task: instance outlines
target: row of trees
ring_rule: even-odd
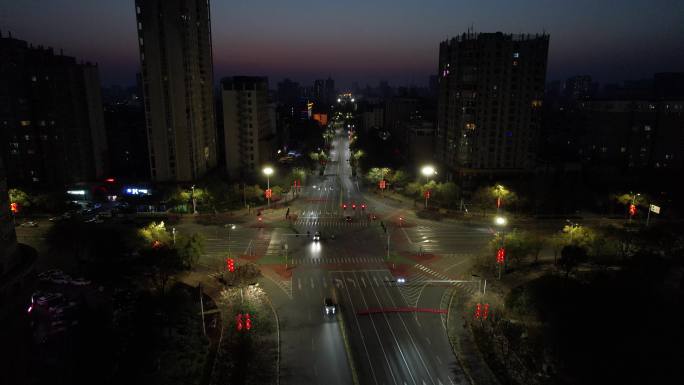
[[[659,225],[648,227],[639,228],[616,226],[607,226],[591,227],[574,224],[566,224],[562,230],[550,236],[544,235],[529,231],[514,231],[503,234],[498,234],[490,243],[490,255],[495,255],[496,251],[502,244],[503,235],[507,259],[514,266],[520,266],[533,259],[534,264],[538,262],[542,250],[549,249],[553,251],[554,261],[568,276],[579,264],[586,262],[601,266],[606,266],[622,262],[638,254],[652,254],[669,256],[684,248],[684,244],[677,226]]]
[[[197,204],[199,211],[220,211],[233,210],[244,206],[248,204],[253,206],[262,204],[266,201],[265,194],[266,185],[239,183],[230,183],[218,178],[199,182],[194,189],[186,187],[176,186],[165,193],[164,200],[168,205],[181,212],[191,212],[193,196]],[[284,174],[276,173],[271,177],[270,184],[272,195],[271,201],[276,201],[282,198],[288,193],[296,180],[303,184],[307,176],[305,169],[296,166]]]

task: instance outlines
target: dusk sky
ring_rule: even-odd
[[[550,44],[548,81],[578,74],[589,74],[602,83],[650,77],[654,72],[681,71],[684,67],[684,0],[575,0],[571,1],[509,0],[458,1],[454,0],[356,0],[334,1],[310,0],[211,0],[215,79],[232,75],[268,75],[272,86],[285,76],[307,83],[313,79],[330,75],[337,80],[340,87],[348,87],[355,79],[362,85],[384,79],[395,85],[408,84],[425,85],[429,75],[436,72],[438,45],[441,40],[464,32],[472,25],[476,32],[537,33],[546,32],[551,36]],[[139,66],[133,0],[2,0],[0,7],[0,29],[5,36],[8,30],[17,38],[33,43],[64,49],[65,54],[99,63],[103,84],[132,84]]]

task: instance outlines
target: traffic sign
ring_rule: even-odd
[[[379,182],[379,188],[384,190],[386,187],[386,181],[384,179]]]
[[[655,213],[658,214],[660,213],[660,207],[655,205],[651,204],[649,208],[650,211]]]
[[[269,199],[272,197],[272,189],[268,188],[270,189],[265,190],[265,196],[268,200]]]

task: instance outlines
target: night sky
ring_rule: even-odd
[[[548,80],[558,79],[577,74],[588,74],[602,82],[647,78],[655,72],[684,71],[684,0],[546,0],[491,0],[469,1],[447,0],[211,0],[215,79],[231,75],[268,75],[273,85],[285,76],[308,83],[313,79],[332,75],[341,87],[348,87],[355,79],[362,85],[384,79],[393,84],[426,84],[428,75],[436,72],[438,45],[441,40],[464,32],[472,25],[477,32],[535,33],[545,31],[551,35]],[[132,84],[139,65],[133,0],[0,0],[0,27],[4,36],[9,29],[13,36],[29,42],[64,49],[65,54],[99,63],[103,84]]]

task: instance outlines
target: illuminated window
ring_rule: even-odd
[[[31,121],[27,120],[22,120],[21,122],[20,120],[20,125],[23,126],[29,126],[31,123]]]
[[[533,108],[541,107],[542,105],[542,101],[540,100],[532,100],[532,102],[531,104]]]
[[[514,52],[513,54],[513,58],[519,58],[519,52]]]
[[[474,130],[476,128],[476,124],[474,123],[466,123],[465,127],[467,128],[465,129]]]

